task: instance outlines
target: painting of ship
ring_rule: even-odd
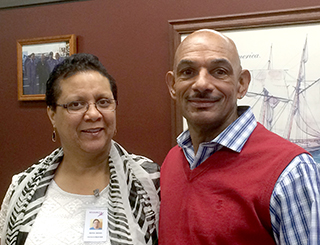
[[[274,67],[273,62],[272,46],[271,44],[269,58],[266,63],[266,67],[262,69],[249,69],[252,77],[247,94],[242,104],[249,104],[251,107],[258,121],[263,124],[266,128],[288,140],[299,145],[310,152],[318,163],[320,160],[320,70],[319,66],[319,79],[308,79],[308,70],[305,68],[308,61],[308,38],[306,37],[303,47],[301,47],[301,55],[299,60],[297,60],[299,68],[297,74],[290,74],[290,69]]]
[[[251,80],[248,91],[245,97],[238,101],[238,105],[250,105],[256,118],[256,119],[271,131],[296,144],[302,147],[311,153],[316,162],[320,163],[320,44],[320,23],[309,23],[305,24],[282,26],[276,26],[261,28],[252,28],[221,31],[227,36],[231,38],[236,44],[239,54],[242,67],[249,70],[251,74]],[[187,129],[187,124],[185,119],[183,119],[183,130]],[[188,34],[182,34],[181,39],[182,41]]]

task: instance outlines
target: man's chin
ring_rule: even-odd
[[[221,121],[216,119],[211,115],[193,115],[187,118],[186,117],[188,124],[194,125],[198,127],[207,127],[209,125],[220,124],[216,121]]]

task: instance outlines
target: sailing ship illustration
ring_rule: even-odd
[[[299,71],[295,78],[284,69],[274,69],[272,62],[272,44],[270,50],[270,54],[266,69],[250,70],[252,78],[246,98],[246,100],[251,106],[259,122],[263,124],[268,129],[278,134],[284,138],[301,146],[310,152],[320,156],[320,109],[318,108],[320,105],[320,78],[312,81],[307,80],[306,73],[306,64],[308,61],[307,38],[306,38],[301,57]]]

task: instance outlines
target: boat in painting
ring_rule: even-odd
[[[298,74],[290,74],[288,69],[274,69],[272,62],[272,45],[269,58],[266,69],[250,70],[252,78],[246,98],[246,102],[250,104],[257,119],[261,123],[268,129],[278,134],[288,140],[299,145],[318,157],[320,154],[320,93],[320,78],[316,80],[308,80],[306,68],[306,64],[308,60],[307,39],[306,39],[299,62],[299,70]]]

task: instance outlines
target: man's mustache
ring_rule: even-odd
[[[187,98],[187,100],[191,100],[196,101],[198,100],[205,101],[203,100],[214,101],[218,100],[222,97],[218,96],[214,96],[211,94],[204,92],[200,93],[198,93],[190,95]]]

